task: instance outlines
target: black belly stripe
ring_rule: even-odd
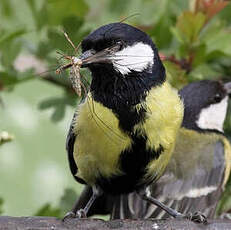
[[[146,115],[146,110],[143,105],[139,110],[139,111],[135,108],[128,108],[124,107],[120,109],[117,108],[116,111],[113,111],[114,113],[118,118],[119,122],[119,126],[124,132],[131,133],[135,125],[136,125],[145,121]]]
[[[161,145],[155,150],[154,148],[146,150],[146,145],[147,137],[143,136],[137,136],[136,134],[132,136],[133,144],[131,149],[121,152],[119,163],[121,169],[125,175],[115,176],[111,178],[106,178],[100,177],[97,182],[102,189],[107,192],[111,194],[115,194],[128,193],[138,189],[143,186],[145,182],[141,185],[141,181],[146,172],[146,168],[150,161],[158,159],[164,149]],[[146,183],[150,183],[153,181],[148,181]],[[155,176],[152,178],[155,179]]]

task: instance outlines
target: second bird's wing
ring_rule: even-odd
[[[173,156],[163,176],[154,184],[150,186],[152,196],[168,206],[184,214],[199,211],[206,215],[208,217],[213,217],[215,212],[216,207],[222,192],[224,183],[225,173],[229,173],[229,170],[226,170],[224,139],[223,135],[214,133],[202,134],[201,135],[194,131],[183,129],[181,129]],[[122,195],[114,204],[112,215],[112,219],[123,218],[164,218],[168,216],[163,210],[143,200],[135,193],[132,193],[128,195]],[[231,153],[229,147],[229,156]]]

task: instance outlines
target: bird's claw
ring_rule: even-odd
[[[68,219],[76,218],[76,213],[75,213],[72,211],[68,212],[67,212],[63,218],[62,221],[66,221],[64,220]]]
[[[87,218],[87,217],[86,213],[84,209],[79,209],[76,214],[76,217],[79,218]]]
[[[72,211],[66,213],[62,220],[63,221],[67,220],[65,219],[80,218],[87,218],[87,217],[86,213],[84,209],[79,209],[76,213]]]
[[[207,217],[203,214],[199,212],[194,212],[196,213],[190,213],[185,215],[185,218],[190,220],[196,223],[200,223],[207,224]]]

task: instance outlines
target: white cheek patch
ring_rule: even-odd
[[[140,72],[147,68],[152,66],[153,65],[154,53],[152,47],[148,45],[141,42],[134,44],[133,46],[129,46],[120,51],[116,52],[110,59],[112,60],[113,65],[117,71],[124,75],[128,74],[129,72],[134,71]]]
[[[215,104],[211,104],[209,107],[202,109],[198,119],[196,123],[197,123],[198,127],[202,129],[214,129],[223,132],[223,126],[226,115],[228,103],[228,96],[227,96],[220,102]]]

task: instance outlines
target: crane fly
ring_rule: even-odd
[[[82,93],[82,87],[83,87],[85,91],[85,87],[81,80],[81,78],[80,69],[82,64],[82,60],[74,56],[70,56],[57,52],[59,54],[67,60],[70,62],[66,64],[61,66],[57,69],[55,70],[56,74],[60,74],[63,70],[70,68],[70,77],[69,77],[73,88],[79,97]],[[79,48],[81,43],[79,43],[77,47],[74,44],[71,40],[66,32],[64,32],[64,35],[67,40],[71,45],[74,49],[76,53],[77,52]]]

